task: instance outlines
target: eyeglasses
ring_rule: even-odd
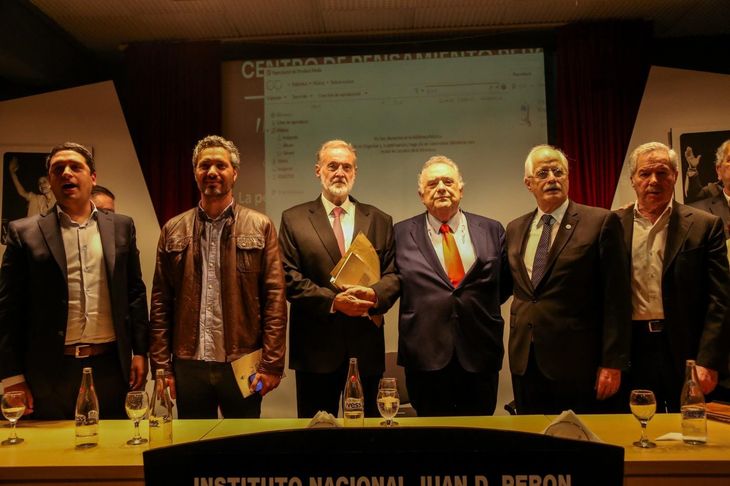
[[[536,179],[544,180],[548,178],[551,171],[555,178],[561,178],[566,175],[566,171],[560,168],[544,168],[537,171],[533,177],[538,178]]]

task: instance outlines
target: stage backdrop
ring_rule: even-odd
[[[361,201],[375,205],[392,216],[395,223],[426,210],[417,195],[417,176],[423,163],[431,156],[441,154],[451,158],[459,165],[466,183],[462,209],[506,222],[534,208],[534,200],[523,184],[524,160],[531,146],[547,142],[547,126],[543,51],[538,48],[384,54],[238,61],[223,63],[223,130],[240,147],[246,176],[237,178],[236,197],[245,204],[266,212],[278,226],[283,209],[316,198],[322,189],[314,173],[316,152],[324,141],[338,137],[352,143],[358,151],[358,173],[353,195]],[[286,407],[281,413],[290,417],[295,414],[294,379],[285,380],[272,398]],[[386,316],[386,352],[397,351],[398,304]],[[511,382],[506,359],[500,378],[497,413],[505,414],[501,407],[512,400]],[[502,313],[507,322],[510,309],[503,305]]]
[[[113,191],[116,197],[116,212],[131,216],[135,222],[143,275],[149,297],[154,267],[156,246],[159,235],[159,227],[113,83],[109,81],[90,85],[7,101],[0,102],[0,159],[3,163],[0,178],[10,178],[9,167],[14,158],[18,164],[17,176],[26,192],[39,193],[38,177],[43,176],[45,156],[53,146],[66,141],[75,141],[93,148],[97,170],[97,182]],[[27,202],[19,194],[12,181],[2,180],[2,219],[14,219],[27,209]],[[173,191],[177,181],[170,181],[170,187]],[[0,256],[6,247],[0,244]],[[189,161],[180,161],[189,167]]]
[[[698,138],[712,140],[715,147],[703,146],[702,151],[695,145],[694,156],[700,155],[699,175],[704,185],[717,179],[714,170],[715,151],[724,137],[722,133],[730,130],[730,75],[711,73],[653,66],[650,72],[616,192],[612,207],[617,208],[634,201],[637,197],[630,184],[628,161],[628,156],[634,148],[646,142],[655,141],[664,143],[674,148],[680,157],[681,169],[686,168],[686,147],[692,145],[682,144],[682,140],[692,140]],[[685,199],[684,188],[685,175],[682,171],[675,188],[675,198],[682,203]]]

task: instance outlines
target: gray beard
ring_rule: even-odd
[[[346,185],[331,185],[325,188],[330,193],[336,196],[347,196],[349,193],[349,187]]]

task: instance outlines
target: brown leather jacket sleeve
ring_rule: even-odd
[[[286,302],[286,293],[283,268],[280,255],[276,231],[271,221],[268,219],[265,231],[264,265],[260,290],[261,300],[263,336],[262,351],[262,360],[259,367],[260,372],[269,374],[282,375],[284,370],[285,362],[287,313]]]

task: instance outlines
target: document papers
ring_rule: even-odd
[[[347,285],[371,286],[380,280],[380,262],[377,253],[372,245],[364,234],[361,231],[353,240],[349,248],[331,272],[331,281],[336,287],[343,288]]]
[[[231,364],[236,380],[244,398],[246,398],[253,394],[250,388],[251,381],[250,381],[249,377],[256,374],[262,355],[262,348],[255,351],[244,355],[236,360],[231,362]]]

